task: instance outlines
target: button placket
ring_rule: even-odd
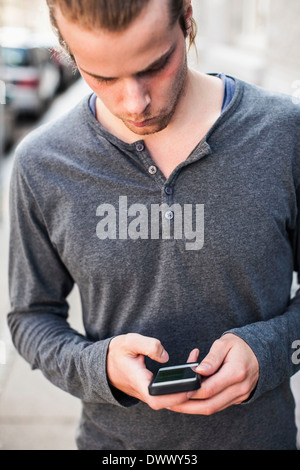
[[[147,150],[145,144],[141,141],[135,143],[135,148],[137,152],[141,154],[141,159],[146,166],[147,168],[148,173],[153,176],[157,175],[158,173],[158,168],[155,164],[151,164],[151,158],[148,159],[148,155]]]
[[[136,150],[139,152],[143,152],[145,149],[145,147],[143,143],[142,142],[138,142],[136,145]]]
[[[169,210],[165,212],[165,218],[168,220],[173,220],[174,218],[174,212],[170,210]]]
[[[157,167],[153,165],[149,166],[148,170],[149,174],[154,175],[157,173]]]
[[[174,211],[172,206],[174,203],[174,188],[170,180],[165,182],[162,194],[162,202],[166,203],[168,207],[166,207],[163,215],[166,223],[169,227],[169,236],[165,240],[165,242],[172,246],[176,243],[174,236],[174,229],[175,217],[176,215]]]
[[[165,192],[167,196],[171,196],[173,193],[173,189],[172,187],[168,185],[168,186],[165,187]]]

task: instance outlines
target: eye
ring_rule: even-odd
[[[138,74],[138,76],[145,76],[154,74],[162,72],[167,66],[168,65],[170,61],[170,57],[166,58],[168,59],[164,59],[164,61],[160,63],[159,63],[150,69],[147,70]]]
[[[113,78],[106,78],[102,77],[104,78],[98,77],[100,78],[94,77],[94,79],[95,79],[97,83],[105,85],[111,84],[115,82],[117,80]]]

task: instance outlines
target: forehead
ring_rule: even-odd
[[[111,77],[120,76],[120,73],[134,73],[145,68],[157,58],[167,52],[174,39],[174,35],[177,25],[171,26],[170,21],[169,0],[151,0],[140,14],[125,31],[113,32],[101,29],[91,30],[86,29],[70,21],[58,10],[56,16],[58,26],[63,37],[75,58],[79,67],[92,73]]]

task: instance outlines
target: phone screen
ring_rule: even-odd
[[[159,383],[173,381],[177,381],[191,379],[195,377],[195,367],[185,366],[184,367],[176,368],[167,368],[159,370],[155,380],[155,383]]]
[[[149,387],[149,391],[150,395],[162,395],[172,393],[176,393],[193,390],[197,390],[201,385],[201,381],[200,376],[196,373],[196,369],[199,363],[188,363],[170,367],[160,368],[154,380],[150,383]]]

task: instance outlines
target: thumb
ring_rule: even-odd
[[[127,334],[127,342],[128,350],[132,353],[136,355],[141,355],[146,356],[157,362],[164,363],[169,360],[169,356],[167,352],[159,340],[155,338],[145,336],[138,334]]]
[[[214,374],[220,367],[224,361],[227,354],[227,351],[221,341],[217,340],[212,346],[209,352],[205,358],[201,362],[197,368],[196,372],[204,376],[208,376]]]
[[[192,350],[190,354],[189,355],[187,362],[188,363],[197,362],[199,354],[199,349],[195,348],[197,349]]]

